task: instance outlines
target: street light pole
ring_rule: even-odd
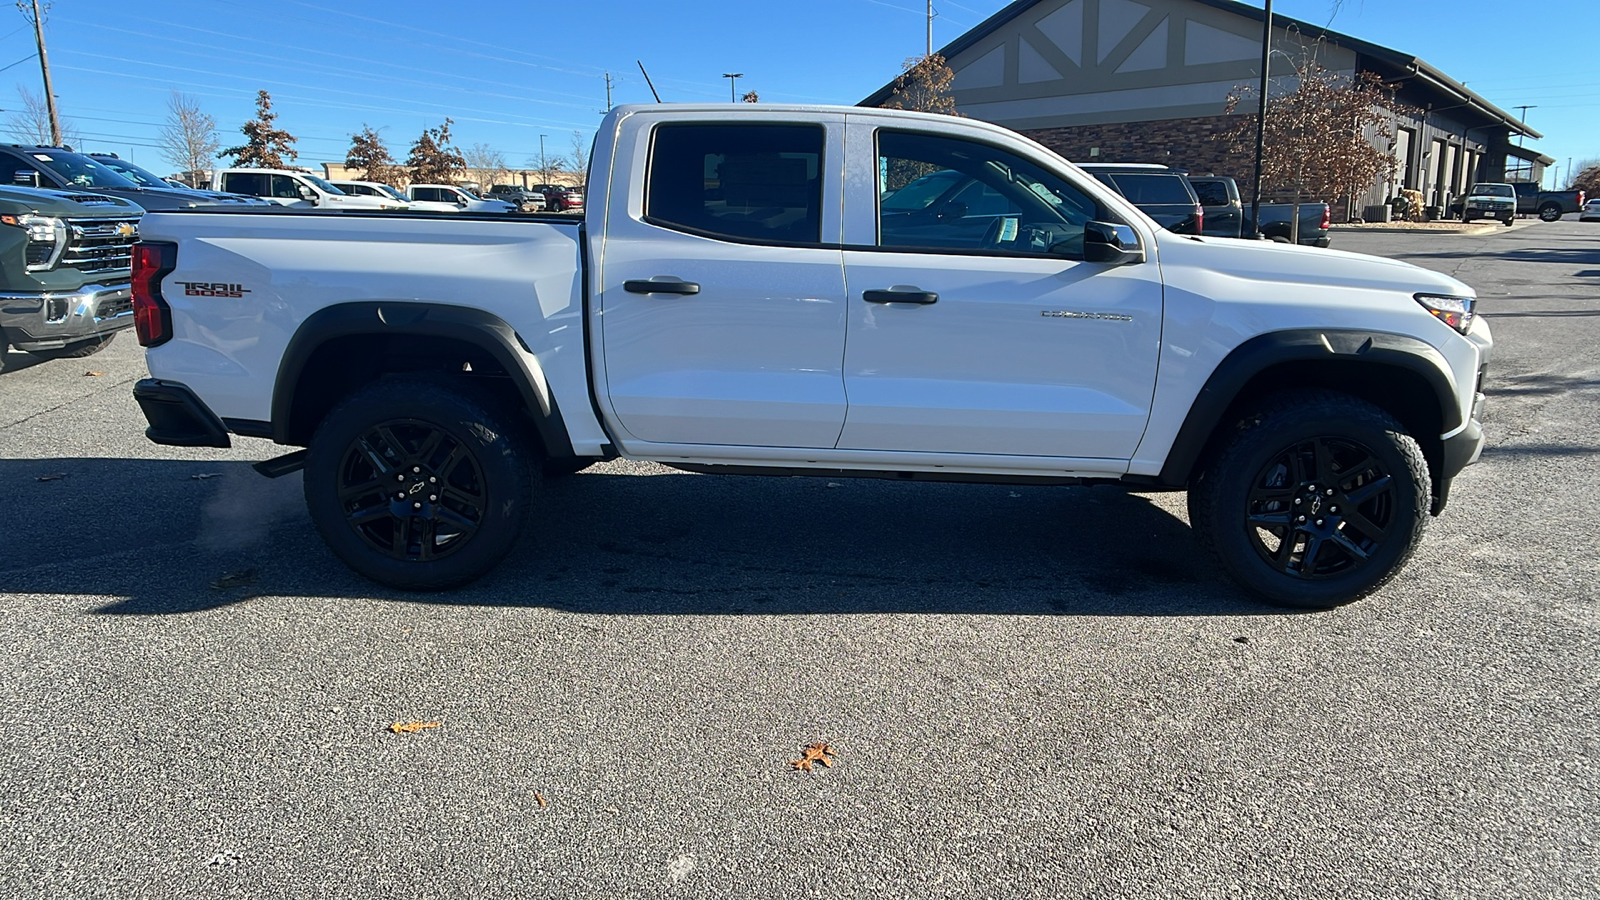
[[[541,182],[545,184],[551,183],[550,180],[548,167],[545,152],[545,140],[548,135],[540,134],[541,156]]]
[[[737,102],[736,93],[736,79],[743,76],[744,73],[724,73],[722,77],[730,79],[730,102]]]
[[[1269,71],[1271,48],[1272,0],[1266,0],[1263,32],[1258,114],[1251,209],[1251,226],[1259,236],[1259,211],[1262,192],[1261,185],[1264,151],[1264,129],[1268,103]]]

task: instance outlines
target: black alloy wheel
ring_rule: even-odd
[[[1191,525],[1199,542],[1213,553],[1223,571],[1242,588],[1273,604],[1308,609],[1328,609],[1369,595],[1392,579],[1416,550],[1429,518],[1432,496],[1429,470],[1419,445],[1392,416],[1364,400],[1332,391],[1309,389],[1272,396],[1225,431],[1226,441],[1211,451],[1190,488],[1188,502]]]
[[[1245,517],[1254,548],[1264,562],[1277,572],[1305,579],[1328,578],[1360,567],[1370,560],[1387,537],[1395,515],[1395,480],[1371,450],[1350,439],[1321,436],[1286,447],[1256,474],[1246,500]]]
[[[483,524],[487,494],[482,471],[462,440],[437,425],[412,418],[384,421],[363,432],[348,445],[338,473],[339,498],[349,526],[371,549],[397,560],[423,562],[447,557],[469,542]]]
[[[1542,206],[1538,211],[1539,218],[1543,221],[1550,222],[1559,220],[1562,216],[1562,212],[1558,204],[1553,203]]]
[[[540,478],[541,456],[512,411],[490,401],[469,378],[389,377],[357,390],[334,407],[319,426],[308,448],[304,478],[306,501],[314,525],[335,555],[357,572],[381,584],[405,590],[442,590],[470,583],[495,567],[516,542]]]

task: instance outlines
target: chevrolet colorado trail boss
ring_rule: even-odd
[[[133,325],[129,262],[143,209],[124,199],[100,194],[0,186],[0,352],[7,347],[51,358],[83,357],[102,350],[119,331]]]
[[[227,447],[232,433],[302,449],[257,465],[267,475],[300,468],[311,520],[336,555],[364,576],[399,589],[448,589],[484,575],[509,551],[538,502],[541,477],[619,455],[699,472],[1063,484],[1115,483],[1134,490],[1187,489],[1192,528],[1239,585],[1270,602],[1318,608],[1348,602],[1380,588],[1413,553],[1457,474],[1481,452],[1481,383],[1492,340],[1469,287],[1447,276],[1391,260],[1284,245],[1171,234],[1099,181],[1024,136],[974,120],[897,111],[764,105],[757,109],[688,105],[619,106],[602,121],[589,179],[595,196],[584,217],[486,215],[445,221],[386,214],[151,213],[135,255],[136,322],[152,376],[134,388],[156,443]],[[932,216],[895,214],[894,194],[923,176],[951,168],[985,185],[982,200]]]

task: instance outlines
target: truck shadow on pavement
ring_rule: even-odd
[[[383,589],[348,570],[324,547],[305,514],[298,476],[266,480],[239,462],[65,458],[0,460],[0,482],[21,508],[44,511],[45,528],[28,529],[14,519],[0,571],[0,593],[107,597],[93,612],[110,615],[196,614],[247,602],[257,596],[347,598],[470,606],[537,607],[600,615],[760,615],[902,613],[1155,616],[1279,614],[1234,590],[1202,555],[1186,523],[1149,498],[1110,487],[1072,488],[900,483],[873,480],[620,474],[604,464],[579,475],[549,481],[519,545],[502,565],[479,582],[449,593],[413,594]]]

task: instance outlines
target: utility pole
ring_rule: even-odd
[[[930,57],[934,54],[932,48],[933,42],[933,20],[935,15],[932,0],[928,0],[927,5],[927,26],[926,57]]]
[[[1269,85],[1268,74],[1270,62],[1272,17],[1272,0],[1266,0],[1262,42],[1262,50],[1259,95],[1259,103],[1251,209],[1251,227],[1259,234],[1259,211],[1262,191],[1261,186],[1264,152],[1264,130],[1268,104],[1267,94]]]
[[[730,79],[730,102],[737,102],[735,87],[737,77],[743,77],[743,73],[725,73],[721,76]]]
[[[540,134],[541,158],[541,179],[542,183],[547,184],[551,183],[549,173],[545,152],[545,140],[548,135]]]
[[[605,78],[606,92],[607,96],[606,107],[608,112],[613,107],[612,98],[612,94],[613,82],[612,77],[609,72],[605,72]]]
[[[45,98],[48,112],[52,145],[60,147],[62,140],[60,126],[42,28],[42,15],[40,9],[39,0],[31,0],[32,16],[39,59],[41,64]]]
[[[1530,109],[1537,108],[1537,105],[1521,105],[1513,107],[1520,110],[1519,117],[1519,123],[1525,125],[1526,111]],[[1524,135],[1519,132],[1518,139],[1518,148],[1523,146]]]

